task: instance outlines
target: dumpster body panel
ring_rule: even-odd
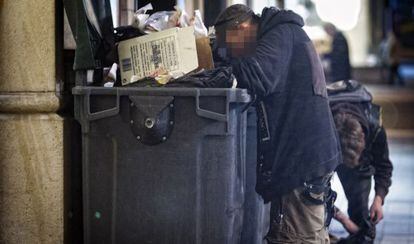
[[[245,173],[246,145],[246,112],[242,111],[250,99],[245,90],[232,89],[160,88],[106,88],[76,87],[73,91],[77,108],[76,116],[82,126],[83,136],[83,187],[84,209],[84,235],[85,243],[160,243],[195,244],[239,243],[243,224],[243,211],[246,177]]]
[[[257,120],[256,109],[252,107],[248,110],[247,119],[247,134],[246,157],[246,181],[243,220],[243,224],[241,240],[240,244],[265,244],[266,242],[264,239],[269,229],[270,221],[270,203],[264,205],[264,202],[260,195],[255,190],[256,183],[257,153]]]

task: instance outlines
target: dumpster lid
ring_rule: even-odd
[[[72,93],[75,95],[115,95],[120,96],[124,95],[151,96],[186,96],[193,97],[200,96],[205,97],[203,96],[227,97],[229,103],[248,103],[251,101],[251,97],[248,93],[246,89],[232,88],[148,88],[122,87],[116,88],[94,87],[87,87],[77,86],[72,89]]]

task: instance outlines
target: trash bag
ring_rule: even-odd
[[[231,67],[220,67],[210,70],[203,70],[196,73],[190,73],[179,78],[173,79],[164,85],[159,83],[156,79],[152,77],[148,77],[140,80],[134,83],[130,83],[124,87],[186,87],[209,88],[230,88],[235,86],[235,78],[232,72]]]
[[[122,87],[161,87],[164,86],[160,84],[154,79],[156,78],[148,77],[146,78],[144,78],[136,82],[125,85]]]
[[[140,30],[132,26],[121,26],[116,28],[115,28],[114,32],[115,38],[115,42],[118,43],[122,41],[145,35]]]
[[[177,79],[175,79],[166,84],[167,87],[188,87],[211,88],[229,88],[233,87],[235,81],[235,77],[232,73],[232,67],[219,67],[214,69],[208,70],[203,70],[199,72],[191,74],[185,75]]]

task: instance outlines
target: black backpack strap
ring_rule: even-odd
[[[343,102],[372,102],[372,96],[370,92],[362,85],[356,81],[352,80],[346,81],[341,81],[333,83],[327,86],[328,95],[330,103]]]
[[[369,151],[371,150],[373,144],[378,136],[379,132],[381,131],[382,123],[382,110],[380,106],[375,104],[370,103],[365,107],[365,112],[370,129],[370,134],[368,138],[367,139],[366,146],[366,150]]]

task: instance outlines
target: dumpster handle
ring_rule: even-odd
[[[86,119],[89,119],[87,120],[92,121],[108,117],[116,115],[119,113],[119,104],[120,102],[118,88],[116,91],[116,104],[114,108],[112,108],[96,112],[92,113],[90,111],[90,95],[91,90],[86,90],[84,108]]]
[[[226,96],[226,113],[224,114],[219,113],[207,110],[200,108],[200,92],[197,88],[195,97],[196,99],[196,114],[202,117],[219,121],[228,122],[229,107],[228,96]]]

